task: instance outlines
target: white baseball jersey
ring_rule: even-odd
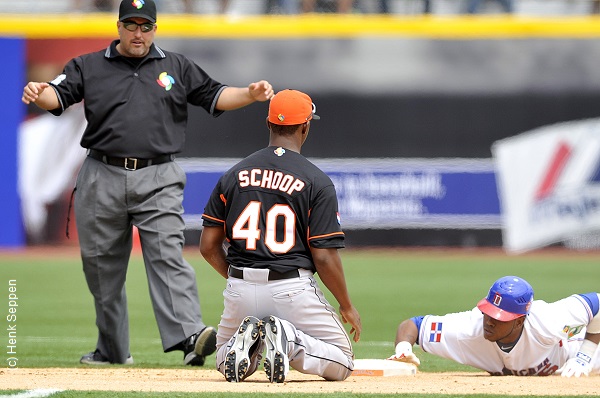
[[[595,315],[588,302],[578,295],[573,295],[550,304],[541,300],[534,300],[524,325],[521,337],[512,350],[508,353],[501,350],[497,343],[485,340],[483,336],[483,315],[477,307],[470,311],[449,314],[441,316],[428,315],[423,318],[419,328],[419,338],[418,343],[426,352],[486,371],[493,375],[543,376],[552,374],[562,367],[569,358],[575,356],[585,335],[585,327]],[[593,360],[593,372],[600,372],[600,357],[598,349]]]

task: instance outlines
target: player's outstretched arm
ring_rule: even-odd
[[[362,328],[360,316],[357,310],[351,302],[347,288],[341,260],[337,249],[333,248],[324,248],[322,249],[311,247],[311,252],[316,269],[319,276],[324,285],[328,288],[338,302],[341,317],[343,322],[351,325],[350,335],[354,334],[353,341],[359,341]]]
[[[599,348],[600,340],[600,310],[598,310],[600,299],[600,294],[596,293],[581,294],[590,304],[592,311],[597,312],[586,326],[586,334],[577,354],[573,357],[567,360],[565,364],[558,372],[564,377],[579,377],[583,375],[588,376],[593,367],[593,360],[595,355]]]
[[[203,229],[200,242],[200,252],[205,259],[220,275],[227,279],[228,277],[228,266],[226,259],[225,252],[223,248],[223,243],[225,236],[225,234],[222,227],[214,227],[204,226]]]
[[[412,352],[412,346],[416,343],[419,332],[417,326],[412,319],[406,319],[398,327],[395,342],[395,353],[387,359],[403,362],[412,363],[418,367],[420,364],[420,359]]]
[[[397,329],[395,341],[395,345],[403,341],[409,342],[412,346],[417,342],[419,331],[415,322],[411,319],[407,319],[400,323]]]

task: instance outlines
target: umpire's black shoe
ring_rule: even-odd
[[[184,365],[195,366],[203,366],[205,361],[205,357],[215,352],[216,350],[216,332],[213,326],[207,326],[202,331],[191,336],[184,341]]]
[[[102,355],[98,349],[94,351],[89,353],[82,356],[79,363],[90,365],[107,365],[114,364],[110,360]],[[134,363],[131,355],[129,355],[124,364],[127,365],[131,365]]]

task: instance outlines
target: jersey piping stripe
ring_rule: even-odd
[[[157,50],[161,57],[162,58],[166,58],[166,55],[161,48],[155,45],[156,46],[154,46],[156,50]]]
[[[307,238],[310,240],[321,238],[322,238],[339,235],[340,236],[344,236],[344,233],[342,232],[337,232],[328,234],[320,235],[319,235]]]
[[[223,85],[216,94],[213,101],[211,105],[210,112],[211,115],[214,115],[216,108],[217,103],[223,90],[228,87],[227,85]]]
[[[593,314],[592,310],[586,300],[581,297],[578,295],[573,295],[577,300],[581,302],[584,307],[585,308],[589,318],[588,323],[594,318],[594,314]]]
[[[214,217],[212,217],[208,215],[203,213],[202,216],[203,217],[210,219],[214,221],[220,222],[221,223],[225,223],[225,221]]]
[[[62,99],[56,87],[52,86],[51,86],[54,90],[56,93],[56,97],[57,97],[62,110],[63,112],[65,109],[65,107]]]

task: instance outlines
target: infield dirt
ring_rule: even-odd
[[[268,382],[263,371],[258,371],[244,382],[238,383],[228,383],[217,370],[112,368],[18,368],[0,370],[0,389],[42,389],[114,391],[191,392],[237,392],[294,393],[330,393],[334,392],[391,394],[398,393],[443,394],[479,394],[542,395],[597,396],[600,384],[600,375],[578,378],[564,378],[559,376],[539,377],[519,377],[513,376],[493,377],[483,373],[418,373],[413,376],[378,377],[364,376],[353,376],[342,382],[328,382],[318,377],[305,375],[293,370],[288,374],[287,381],[281,384],[272,384]]]

